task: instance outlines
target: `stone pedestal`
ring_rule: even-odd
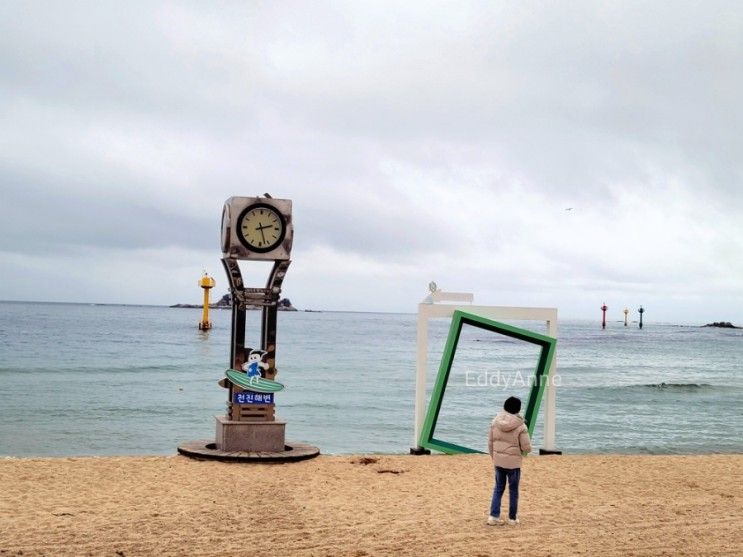
[[[285,430],[286,422],[280,421],[232,421],[223,416],[216,416],[216,448],[221,451],[264,452],[280,452],[285,450]]]

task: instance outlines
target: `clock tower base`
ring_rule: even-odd
[[[283,451],[285,446],[285,430],[286,422],[280,421],[232,421],[223,416],[216,416],[216,448],[221,451],[232,452],[269,452],[273,453]]]

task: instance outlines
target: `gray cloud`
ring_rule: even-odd
[[[743,272],[735,255],[741,249],[742,169],[743,11],[734,3],[496,3],[423,4],[224,3],[217,7],[200,3],[26,3],[0,5],[0,220],[0,255],[15,269],[12,282],[27,280],[16,257],[59,257],[60,274],[82,254],[108,250],[133,259],[140,250],[191,250],[195,260],[216,250],[221,203],[229,196],[270,193],[295,200],[296,259],[324,249],[367,265],[395,268],[399,280],[389,279],[386,309],[398,309],[436,274],[462,289],[478,284],[477,273],[494,273],[480,288],[494,297],[508,290],[514,303],[535,291],[556,291],[554,304],[571,299],[572,285],[633,292],[641,285],[663,285],[696,296],[712,283],[734,298]],[[173,290],[164,284],[153,291],[152,303]]]

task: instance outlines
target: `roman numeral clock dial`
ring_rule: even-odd
[[[238,219],[237,234],[240,240],[249,250],[260,253],[271,251],[280,245],[284,238],[285,232],[285,223],[284,218],[273,206],[258,203],[250,206],[245,209]]]

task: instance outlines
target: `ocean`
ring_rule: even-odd
[[[224,414],[227,392],[217,384],[227,366],[229,354],[230,310],[212,310],[213,330],[198,331],[201,310],[148,306],[0,302],[0,456],[171,455],[182,441],[215,438],[215,415]],[[645,322],[644,328],[611,321],[603,331],[598,318],[594,321],[559,321],[557,352],[557,448],[566,453],[690,454],[743,452],[743,330]],[[317,445],[323,453],[406,453],[413,444],[416,331],[416,315],[301,311],[279,313],[277,361],[278,379],[287,389],[276,395],[277,416],[287,422],[287,439]],[[537,352],[533,346],[477,329],[463,330],[436,431],[437,438],[484,451],[489,421],[510,394],[527,398]],[[448,319],[431,320],[429,331],[429,389],[433,385],[449,324]],[[259,312],[248,312],[248,344],[258,339]],[[541,446],[543,417],[540,413],[534,437],[535,448]],[[510,323],[544,333],[544,323]]]

